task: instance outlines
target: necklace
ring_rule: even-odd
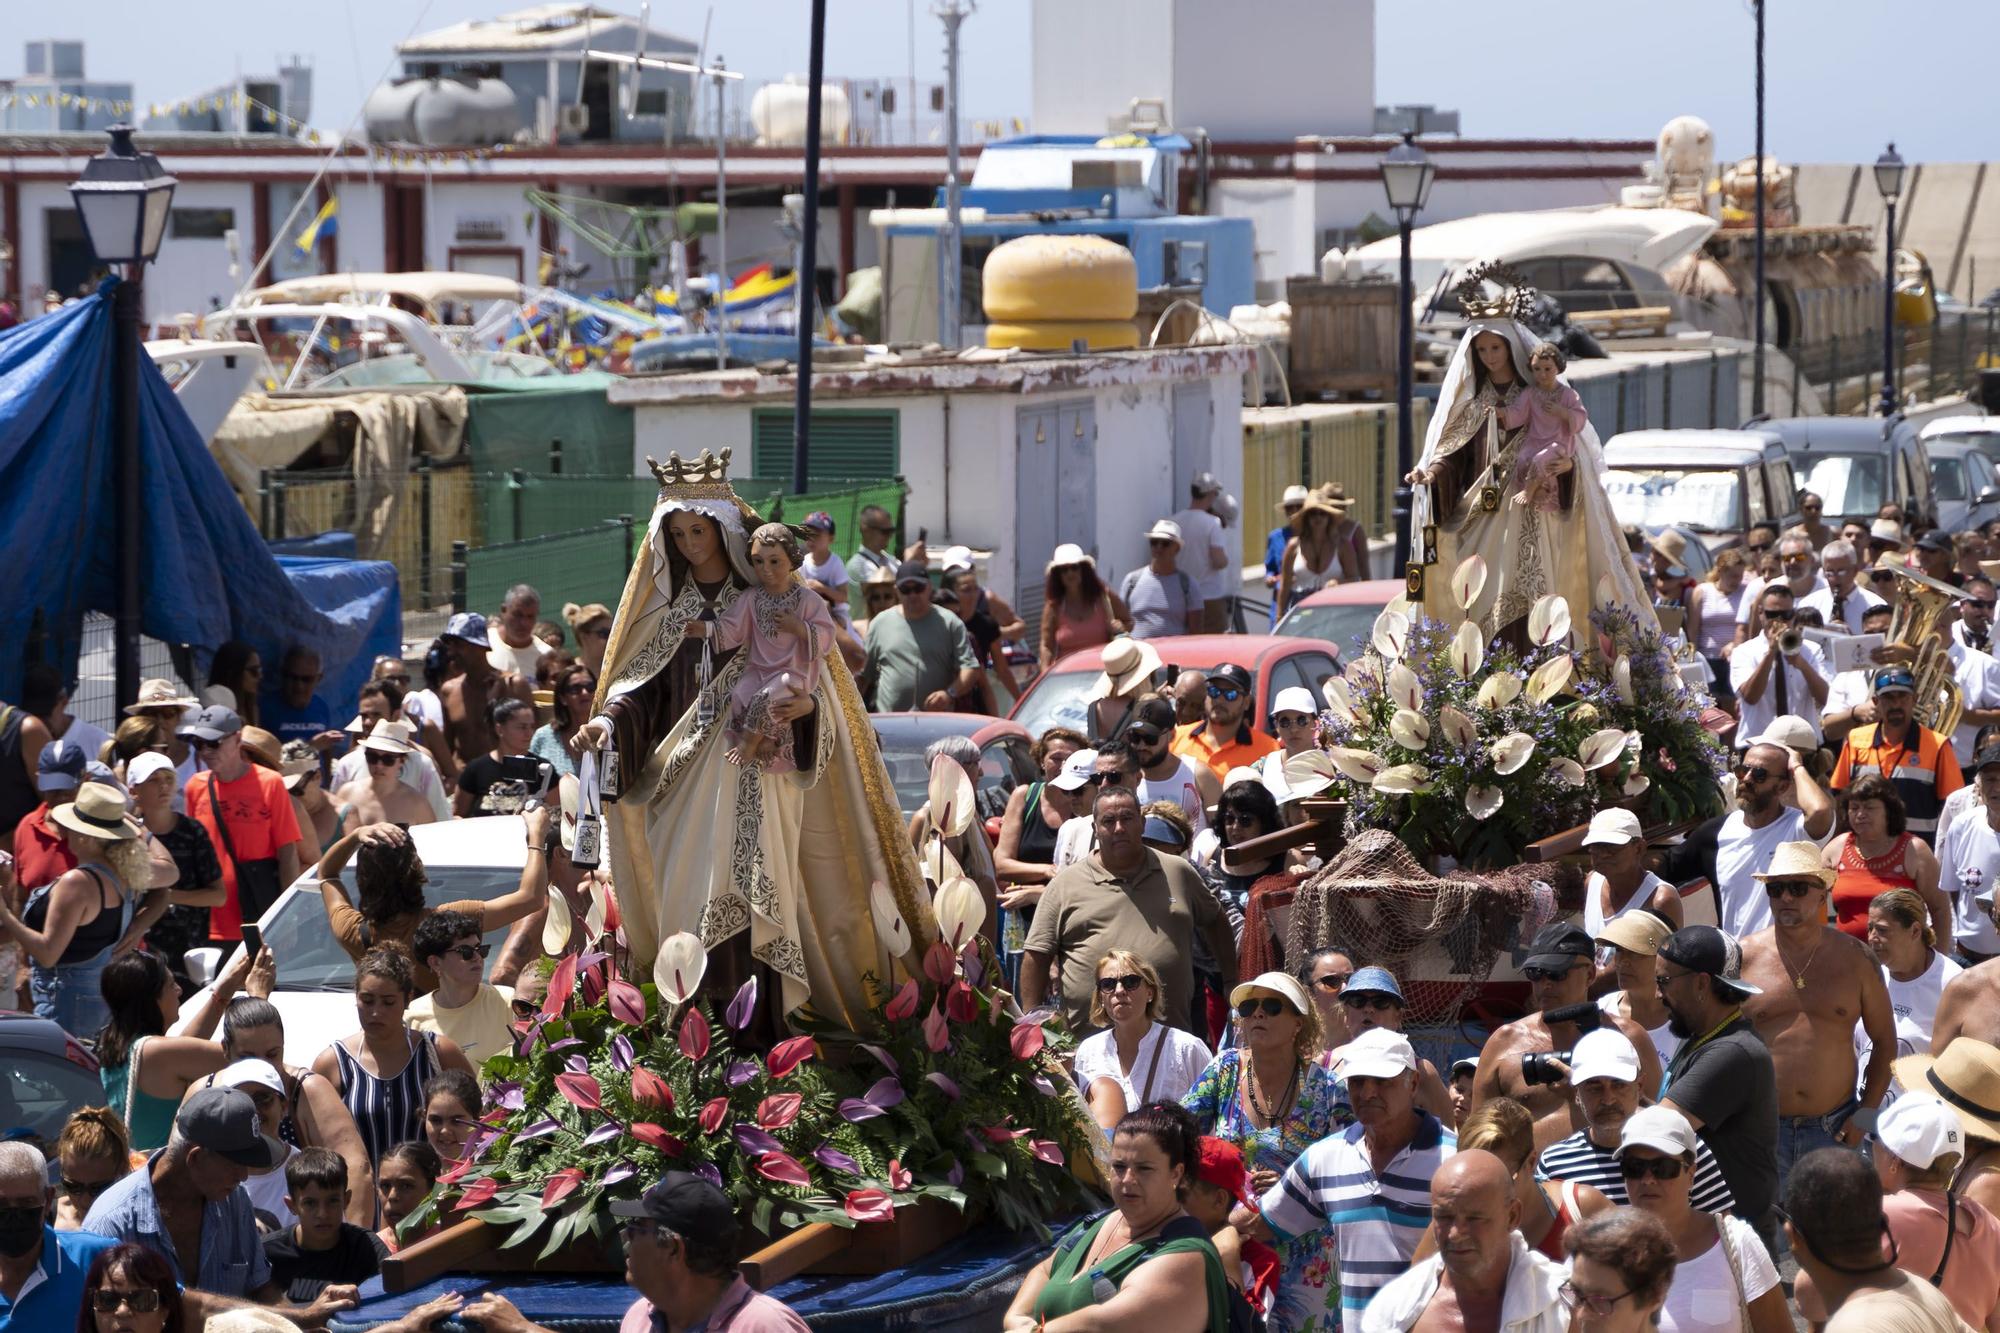
[[[1260,1085],[1256,1075],[1253,1057],[1246,1047],[1243,1062],[1243,1072],[1251,1108],[1255,1116],[1263,1121],[1266,1127],[1275,1126],[1282,1115],[1290,1109],[1296,1089],[1298,1077],[1298,1068],[1295,1062],[1283,1094],[1276,1104],[1276,1113],[1266,1107],[1260,1095]]]
[[[1791,979],[1796,991],[1803,991],[1805,987],[1805,975],[1826,940],[1823,929],[1818,940],[1802,966],[1794,972],[1789,961],[1786,957],[1782,943],[1775,935],[1773,941],[1782,965]]]

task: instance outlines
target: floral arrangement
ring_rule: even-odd
[[[1416,853],[1482,869],[1517,865],[1528,843],[1586,820],[1601,805],[1644,799],[1643,815],[1674,822],[1720,811],[1724,752],[1699,719],[1706,700],[1685,687],[1657,628],[1612,605],[1592,613],[1599,655],[1578,657],[1566,599],[1547,595],[1531,606],[1524,650],[1488,640],[1478,624],[1467,619],[1454,629],[1393,604],[1379,616],[1357,660],[1331,682],[1320,734],[1341,776],[1331,791],[1349,801],[1349,827],[1394,830]],[[1470,608],[1485,586],[1486,563],[1473,555],[1454,572],[1451,592],[1461,608]]]
[[[587,1235],[610,1239],[609,1201],[635,1198],[669,1169],[690,1170],[722,1188],[753,1227],[769,1237],[806,1223],[887,1221],[896,1208],[926,1198],[994,1215],[1008,1227],[1048,1233],[1039,1219],[1080,1208],[1088,1199],[1068,1160],[1090,1156],[1093,1127],[1055,1059],[1067,1041],[1042,1012],[1013,1016],[973,933],[985,910],[976,885],[954,876],[933,900],[941,934],[922,954],[921,972],[881,996],[870,1033],[844,1033],[818,1023],[760,1053],[742,1039],[757,1008],[757,982],[745,982],[719,1016],[699,994],[707,959],[699,938],[684,932],[664,942],[651,981],[636,984],[618,970],[619,937],[599,934],[556,963],[540,1012],[516,1024],[516,1050],[485,1062],[490,1110],[430,1197],[401,1226],[406,1237],[462,1215],[507,1228],[501,1249],[539,1242],[542,1259]],[[893,957],[907,956],[911,937],[885,886],[874,886],[875,923]]]

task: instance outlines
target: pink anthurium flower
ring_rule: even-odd
[[[879,1189],[867,1188],[853,1191],[847,1194],[844,1201],[844,1209],[848,1216],[858,1221],[871,1222],[884,1222],[893,1220],[894,1206],[888,1195]]]
[[[711,1034],[708,1022],[699,1008],[690,1007],[683,1020],[679,1033],[679,1047],[690,1060],[699,1061],[706,1055],[710,1047]]]
[[[911,1017],[916,1011],[919,1001],[919,991],[915,979],[909,979],[883,1009],[885,1017],[893,1021],[899,1021]]]
[[[810,1177],[805,1167],[789,1155],[781,1151],[772,1151],[764,1154],[755,1160],[754,1167],[759,1174],[772,1181],[797,1186],[809,1186]]]
[[[1040,1024],[1017,1023],[1009,1033],[1010,1047],[1018,1060],[1030,1060],[1044,1048],[1046,1038]]]
[[[464,1211],[479,1207],[490,1201],[497,1192],[500,1183],[496,1178],[488,1177],[475,1182],[454,1206],[454,1211]]]
[[[726,1097],[716,1097],[704,1105],[699,1115],[699,1123],[705,1133],[713,1134],[720,1131],[728,1116],[729,1106]]]
[[[935,1003],[924,1020],[922,1027],[927,1047],[931,1052],[942,1052],[949,1044],[949,1031],[946,1019],[940,1008]]]
[[[640,1122],[632,1125],[628,1131],[633,1137],[654,1147],[671,1156],[680,1156],[683,1150],[682,1142],[659,1125],[648,1122]]]
[[[902,1166],[899,1160],[891,1159],[888,1165],[888,1182],[891,1188],[898,1191],[907,1191],[914,1184],[912,1173],[906,1168]]]
[[[556,1076],[554,1081],[558,1090],[571,1103],[583,1109],[595,1110],[601,1107],[601,1089],[596,1079],[586,1073],[567,1072]]]
[[[793,1093],[768,1096],[761,1101],[756,1111],[756,1119],[759,1126],[768,1130],[783,1128],[793,1123],[799,1115],[802,1104],[802,1095]]]
[[[581,1167],[567,1167],[552,1174],[545,1186],[542,1196],[542,1205],[544,1209],[550,1208],[580,1186],[585,1175]]]
[[[1037,1139],[1030,1142],[1030,1149],[1033,1156],[1039,1160],[1055,1165],[1062,1165],[1065,1161],[1065,1155],[1060,1145],[1051,1140]]]
[[[667,1082],[653,1071],[636,1067],[632,1072],[631,1090],[635,1102],[665,1110],[671,1110],[674,1104],[673,1094]]]
[[[612,1014],[617,1020],[630,1026],[643,1026],[646,1021],[646,1008],[644,996],[639,988],[628,981],[617,979],[609,983],[609,1007]]]
[[[781,1078],[787,1075],[801,1063],[816,1054],[814,1038],[801,1036],[780,1042],[771,1049],[767,1058],[768,1069],[772,1077]]]

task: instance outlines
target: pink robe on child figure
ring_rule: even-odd
[[[1554,403],[1546,401],[1538,389],[1530,385],[1498,413],[1502,424],[1509,429],[1528,428],[1516,451],[1513,480],[1516,498],[1541,513],[1560,512],[1555,464],[1560,460],[1574,460],[1576,440],[1588,418],[1577,392],[1567,384],[1558,381]]]
[[[745,670],[731,692],[727,733],[733,745],[753,734],[762,734],[767,744],[760,768],[767,773],[794,772],[798,766],[793,752],[791,723],[773,718],[772,706],[809,695],[818,685],[819,661],[834,643],[834,624],[824,599],[801,583],[794,583],[789,591],[774,598],[759,586],[747,590],[716,618],[714,634],[718,650],[747,645]],[[796,614],[808,629],[809,637],[803,640],[778,628],[777,621],[788,612]]]

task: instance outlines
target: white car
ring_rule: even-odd
[[[277,969],[277,987],[271,997],[284,1019],[286,1063],[306,1068],[325,1046],[359,1028],[353,997],[354,964],[331,933],[315,866],[282,893],[259,921],[263,941],[272,950]],[[426,871],[425,901],[433,907],[461,899],[491,900],[518,888],[526,858],[525,822],[520,816],[493,816],[415,825],[409,831]],[[221,962],[221,948],[189,950],[186,966],[197,981],[208,982]],[[488,931],[489,969],[512,926]],[[352,862],[343,879],[353,900]],[[192,998],[181,1006],[184,1016],[195,1009]]]

